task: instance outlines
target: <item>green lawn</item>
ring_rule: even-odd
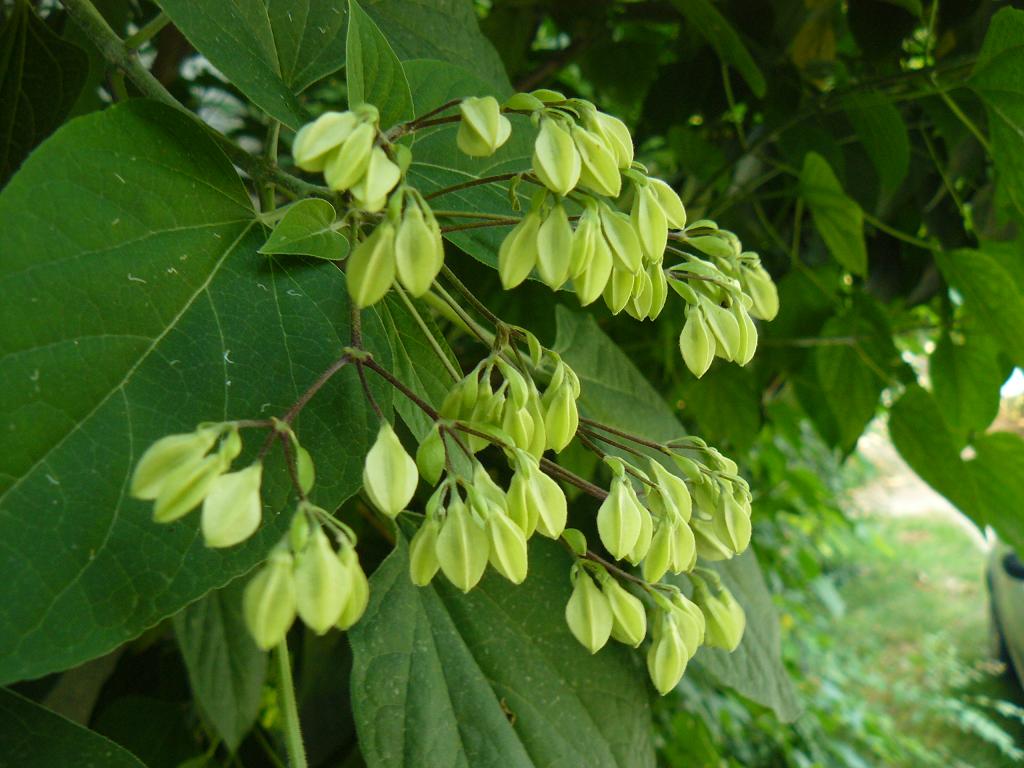
[[[902,733],[922,744],[928,752],[942,757],[940,764],[958,768],[989,768],[1024,765],[1024,753],[1014,759],[1014,750],[1024,751],[1024,724],[998,714],[986,699],[1008,702],[1011,715],[1024,715],[1024,695],[988,658],[987,596],[984,584],[984,553],[965,528],[945,515],[913,517],[878,517],[865,524],[870,536],[856,546],[851,559],[856,564],[840,590],[848,608],[837,628],[837,637],[853,652],[866,672],[859,684],[865,686],[865,695],[883,704]],[[921,756],[908,759],[906,766],[923,765]]]

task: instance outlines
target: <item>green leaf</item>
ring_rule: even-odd
[[[348,255],[349,245],[347,238],[335,229],[336,217],[335,208],[327,201],[316,197],[297,201],[289,207],[259,252],[265,254],[281,254],[304,255],[334,261],[343,259]]]
[[[251,638],[242,614],[242,594],[247,580],[240,577],[224,588],[213,591],[174,616],[174,629],[185,663],[194,698],[230,751],[234,752],[255,721],[259,708],[267,661],[266,654],[259,650]]]
[[[743,451],[750,447],[760,431],[762,419],[761,412],[760,392],[750,371],[735,365],[721,365],[715,367],[700,379],[687,378],[682,390],[685,403],[685,413],[695,419],[703,436],[710,440],[723,441],[729,446]]]
[[[860,302],[824,323],[819,336],[829,342],[815,348],[812,357],[818,386],[836,426],[838,443],[845,452],[851,451],[865,428],[876,412],[880,395],[886,383],[886,375],[895,354],[888,325],[879,313]]]
[[[753,551],[749,550],[742,555],[731,560],[710,564],[721,576],[725,585],[744,608],[747,618],[747,628],[738,648],[731,653],[702,645],[692,663],[742,695],[771,707],[783,722],[793,722],[802,711],[796,693],[782,664],[779,623],[772,599]],[[686,580],[682,577],[675,577],[681,588]]]
[[[841,266],[857,275],[865,275],[867,268],[867,254],[863,231],[863,214],[858,204],[846,195],[831,168],[822,156],[810,151],[805,157],[800,179],[800,194],[811,211],[815,226],[832,255]]]
[[[969,83],[984,103],[988,117],[989,138],[1002,192],[1008,195],[1018,213],[1024,214],[1024,117],[1024,11],[1005,7],[993,16]]]
[[[82,89],[88,72],[88,57],[79,47],[54,34],[46,23],[37,17],[29,2],[15,2],[0,31],[0,187],[6,182],[33,148],[43,140],[64,121]]]
[[[286,3],[273,3],[268,0],[237,0],[233,2],[207,2],[203,0],[160,0],[160,5],[178,28],[194,46],[259,108],[291,128],[298,128],[306,119],[305,111],[297,97],[310,84],[338,70],[345,62],[343,39],[345,14],[341,3],[322,0],[302,0]]]
[[[133,755],[106,738],[59,716],[12,691],[0,689],[0,741],[3,745],[3,764],[23,768],[49,768],[74,765],[78,768],[145,768],[142,762]]]
[[[204,547],[195,515],[167,527],[151,522],[151,505],[127,498],[128,478],[140,454],[160,436],[194,429],[197,422],[282,415],[349,342],[349,310],[343,276],[332,264],[296,260],[280,263],[256,253],[262,239],[248,196],[231,164],[194,121],[173,109],[143,100],[135,100],[67,123],[32,155],[0,195],[0,295],[0,429],[6,437],[0,472],[0,682],[38,676],[100,655],[253,567],[287,527],[288,515],[268,515],[261,531],[246,544],[222,552]],[[296,429],[318,465],[317,503],[332,509],[360,487],[362,458],[377,424],[366,408],[355,371],[345,369],[327,384],[298,419]],[[290,489],[278,451],[274,450],[264,474],[264,500],[274,512],[284,506]],[[391,359],[379,322],[369,313],[363,336],[381,361]],[[264,438],[260,432],[245,432],[247,462]],[[390,392],[376,381],[378,402],[390,405]]]
[[[408,81],[400,61],[376,23],[362,9],[356,0],[349,0],[349,21],[346,46],[346,73],[349,107],[370,102],[380,110],[381,127],[386,128],[414,117],[412,98]]]
[[[707,0],[671,0],[672,5],[685,17],[694,30],[708,42],[722,61],[737,69],[755,95],[760,99],[765,95],[766,87],[765,78],[737,33],[726,18]]]
[[[843,108],[879,176],[883,191],[892,192],[899,188],[908,173],[910,160],[910,143],[907,128],[898,109],[880,92],[853,93],[843,99]]]
[[[935,400],[946,422],[955,433],[962,436],[974,431],[984,431],[998,414],[1000,399],[1000,387],[1007,377],[997,358],[999,350],[991,336],[984,333],[972,332],[965,334],[961,342],[957,343],[947,334],[941,338],[929,360],[929,373]]]
[[[427,403],[438,409],[454,383],[453,379],[427,340],[412,314],[398,297],[390,294],[377,306],[391,345],[393,364],[393,373]],[[395,400],[395,408],[416,438],[421,441],[430,431],[434,422],[417,406],[406,398],[398,396]],[[454,367],[459,370],[457,362],[442,334],[431,319],[425,308],[420,305],[420,314],[428,328]]]
[[[512,92],[504,66],[495,48],[480,30],[474,3],[469,0],[418,0],[414,4],[404,0],[362,0],[361,6],[383,31],[391,47],[402,61],[417,59],[432,59],[456,65],[467,71],[471,71],[497,91],[495,95],[506,96]]]
[[[583,414],[609,425],[655,440],[666,440],[686,434],[672,410],[618,346],[603,333],[592,318],[559,306],[556,313],[557,331],[554,347],[581,379],[580,407]],[[770,708],[781,718],[789,720],[797,715],[795,694],[781,659],[778,620],[771,597],[765,588],[756,559],[750,554],[715,565],[748,615],[747,630],[739,648],[732,656],[701,650],[694,661],[695,666],[703,668],[721,683]]]
[[[463,595],[438,575],[431,586],[419,589],[409,580],[407,546],[400,536],[398,546],[371,578],[371,600],[365,618],[349,633],[355,659],[352,676],[353,706],[362,754],[370,768],[439,768],[460,765],[476,768],[526,768],[551,765],[584,765],[590,768],[642,768],[655,765],[650,704],[651,691],[637,655],[615,643],[592,657],[569,633],[562,614],[571,591],[568,576],[571,559],[556,543],[534,539],[530,545],[530,574],[522,586],[514,586],[492,572],[471,593]]]
[[[979,436],[974,440],[975,458],[968,462],[984,518],[975,522],[992,526],[1003,541],[1008,542],[1017,552],[1024,551],[1024,516],[1021,512],[1020,502],[1024,495],[1024,440],[1019,435],[1006,432],[996,432]]]
[[[1024,337],[1020,332],[1024,325],[1024,295],[1012,275],[996,258],[980,250],[959,249],[955,251],[935,253],[935,259],[946,280],[962,293],[966,310],[976,317],[982,327],[997,340],[1002,348],[1016,364],[1024,364]]]

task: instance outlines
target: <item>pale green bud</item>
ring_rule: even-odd
[[[728,259],[736,255],[732,242],[725,236],[725,232],[719,231],[714,234],[708,235],[700,235],[688,238],[688,244],[706,254],[713,257],[721,259]]]
[[[368,453],[364,464],[363,483],[367,494],[373,504],[384,514],[393,518],[405,509],[415,492],[418,481],[418,474],[416,463],[405,450],[390,423],[384,421],[381,425],[376,441]]]
[[[777,315],[779,307],[778,291],[768,272],[759,264],[753,267],[742,270],[741,275],[744,290],[752,300],[752,306],[750,312],[754,317],[768,321],[772,320]]]
[[[537,238],[537,248],[538,252],[537,269],[542,281],[554,290],[559,288],[568,280],[572,256],[573,232],[564,207],[557,202],[549,211],[539,228]]]
[[[559,195],[564,196],[575,187],[580,177],[581,159],[569,131],[552,118],[543,117],[540,124],[540,130],[535,142],[532,160],[532,167],[535,174],[546,187]]]
[[[634,152],[632,140],[628,129],[622,121],[610,115],[592,109],[583,112],[584,123],[587,128],[602,138],[606,145],[610,147],[615,157],[619,168],[627,168],[632,164]]]
[[[188,465],[180,466],[167,476],[155,501],[153,517],[155,522],[166,523],[174,521],[182,517],[201,503],[209,492],[214,482],[226,469],[225,461],[220,455],[211,454]]]
[[[537,264],[538,256],[538,232],[540,225],[540,215],[532,209],[507,235],[499,248],[498,269],[502,285],[507,290],[515,287],[523,282]]]
[[[601,649],[607,642],[611,634],[613,618],[608,599],[587,572],[581,569],[575,578],[573,591],[566,606],[565,617],[570,630],[576,639],[592,654]]]
[[[601,202],[599,209],[602,231],[610,249],[615,264],[618,269],[629,274],[634,274],[642,268],[643,254],[642,247],[629,217],[619,211],[615,211],[605,204]]]
[[[410,551],[409,556],[411,581],[417,586],[425,586],[429,584],[439,568],[439,563],[436,550],[440,524],[434,517],[428,517],[414,535],[410,543]]]
[[[656,460],[651,459],[650,464],[653,476],[657,485],[657,489],[667,508],[680,516],[683,521],[688,521],[692,513],[692,499],[685,482],[681,477],[669,471]]]
[[[358,555],[354,547],[344,545],[338,554],[339,561],[347,574],[349,593],[343,609],[336,623],[337,628],[345,631],[355,624],[364,614],[369,601],[370,591],[367,577],[359,562]]]
[[[294,575],[297,614],[309,628],[319,635],[326,633],[338,620],[345,606],[350,592],[349,575],[338,559],[326,534],[317,526],[312,532],[308,546],[296,555]]]
[[[516,93],[507,99],[503,105],[508,109],[522,111],[534,111],[543,109],[545,103],[531,93]]]
[[[573,279],[573,286],[581,305],[586,306],[593,302],[603,294],[611,275],[614,261],[610,247],[602,234],[598,234],[594,239],[593,248],[589,261],[585,269]]]
[[[715,531],[715,527],[712,521],[695,518],[689,523],[695,539],[698,556],[702,559],[710,561],[718,561],[731,559],[735,554],[728,542],[722,540]]]
[[[598,530],[603,546],[617,559],[623,559],[628,555],[635,545],[640,533],[643,509],[635,502],[635,494],[631,495],[629,481],[622,477],[616,477],[612,482],[608,495],[599,508],[597,519]]]
[[[709,328],[716,341],[715,349],[718,356],[731,361],[736,359],[741,343],[739,324],[730,310],[723,307],[714,302],[702,297],[701,306]]]
[[[638,321],[645,320],[650,310],[653,297],[653,288],[651,279],[646,269],[635,274],[630,297],[625,306],[627,313]]]
[[[511,481],[508,495],[510,516],[517,520],[526,522],[521,527],[528,538],[535,529],[548,538],[557,539],[563,532],[567,519],[567,502],[564,494],[557,482],[541,470],[535,460],[523,459],[518,464],[518,468]]]
[[[745,510],[735,499],[731,493],[725,492],[720,495],[720,507],[713,516],[713,527],[716,537],[725,544],[736,554],[742,553],[748,547],[751,537],[752,529],[749,511]]]
[[[675,229],[683,229],[686,225],[686,215],[685,208],[678,194],[663,180],[655,178],[648,178],[649,185],[653,190],[660,206],[664,212],[668,225]]]
[[[647,630],[646,612],[642,602],[635,596],[622,587],[617,580],[609,576],[602,584],[602,590],[608,601],[612,616],[611,636],[618,641],[633,647],[638,647],[645,637]]]
[[[278,550],[272,553],[268,561],[246,586],[243,596],[243,613],[247,627],[257,646],[263,650],[269,650],[283,641],[296,616],[296,594],[293,573],[293,560],[290,552]]]
[[[605,288],[603,296],[606,304],[613,314],[617,314],[624,309],[632,296],[635,279],[635,273],[623,269],[616,265]]]
[[[676,623],[689,655],[691,658],[695,654],[704,640],[706,623],[703,613],[697,605],[686,597],[679,591],[673,593],[670,599],[674,610]]]
[[[529,480],[524,471],[516,471],[511,479],[507,494],[507,513],[512,520],[523,532],[528,539],[535,532],[539,518],[538,505],[530,495],[531,491]]]
[[[656,319],[662,311],[666,303],[668,292],[668,283],[663,269],[661,263],[653,263],[647,266],[647,274],[651,281],[651,305],[646,316],[652,320]]]
[[[449,580],[463,592],[467,592],[478,583],[486,568],[490,547],[488,534],[463,502],[456,497],[451,502],[437,538],[436,554],[441,569]]]
[[[664,612],[659,616],[654,640],[647,652],[647,665],[650,677],[655,687],[661,695],[665,695],[674,689],[684,674],[690,656],[678,628],[673,613]]]
[[[446,450],[443,438],[439,426],[435,425],[420,444],[417,450],[415,461],[419,473],[428,484],[434,485],[438,482],[445,467]]]
[[[679,344],[684,362],[692,373],[699,378],[705,374],[713,361],[716,351],[716,342],[710,331],[703,311],[699,307],[687,307],[686,321],[680,335]]]
[[[515,446],[525,450],[531,445],[534,426],[532,417],[527,408],[517,408],[510,399],[505,405],[501,425],[503,431],[507,433]]]
[[[395,258],[398,278],[404,287],[415,297],[421,296],[427,292],[443,265],[444,254],[440,231],[430,227],[420,207],[412,205],[407,208],[397,228],[395,239]]]
[[[654,524],[652,516],[647,508],[640,504],[641,512],[641,528],[636,542],[630,552],[627,558],[629,562],[635,565],[641,562],[647,555],[652,545]]]
[[[571,131],[574,142],[581,158],[581,166],[579,185],[601,195],[613,198],[619,197],[621,189],[621,178],[614,154],[605,142],[597,135],[577,125],[573,125]]]
[[[488,559],[496,571],[514,584],[520,584],[525,580],[528,569],[527,541],[524,532],[508,515],[501,513],[493,513],[486,518],[485,525],[490,544]]]
[[[331,152],[345,142],[356,128],[358,121],[356,116],[351,112],[326,112],[314,121],[303,126],[296,134],[293,142],[292,153],[296,166],[305,171],[314,172],[323,171]]]
[[[496,362],[496,366],[507,383],[508,391],[512,402],[515,408],[524,408],[530,396],[530,388],[525,377],[513,366],[509,364],[503,359],[499,358]]]
[[[580,217],[573,235],[570,264],[570,276],[574,281],[588,269],[593,258],[596,241],[601,237],[599,215],[595,206],[587,205]]]
[[[203,502],[201,517],[201,528],[206,545],[212,547],[230,547],[250,537],[258,528],[261,518],[262,506],[260,495],[262,464],[257,462],[242,470],[221,475],[214,480]]]
[[[642,574],[644,579],[652,583],[659,581],[667,571],[671,563],[673,540],[672,522],[660,518],[655,526],[649,549],[642,563]]]
[[[735,600],[729,590],[722,588],[717,596],[711,594],[704,583],[695,584],[694,598],[704,615],[706,622],[704,643],[710,647],[721,648],[731,652],[737,648],[742,638],[745,628],[745,614],[742,608]]]
[[[315,482],[315,466],[312,458],[308,451],[297,442],[293,436],[293,445],[295,453],[296,472],[298,478],[299,486],[303,493],[308,494],[312,489]]]
[[[362,242],[355,248],[349,257],[346,272],[349,294],[359,307],[368,307],[380,300],[388,291],[395,279],[396,265],[394,243],[394,226],[386,219]]]
[[[527,410],[530,414],[533,424],[533,431],[530,443],[526,450],[530,455],[539,460],[547,446],[547,432],[544,419],[545,415],[541,407],[540,399],[535,390],[527,402]]]
[[[658,201],[656,193],[649,183],[645,186],[635,188],[634,200],[631,211],[631,221],[637,233],[645,258],[651,262],[661,262],[667,242],[668,226],[666,216]]]
[[[757,348],[758,338],[757,329],[747,311],[737,301],[732,308],[732,312],[737,322],[739,329],[739,340],[735,358],[738,365],[745,366],[753,357]]]
[[[548,447],[560,453],[571,441],[575,435],[578,427],[579,419],[576,401],[571,387],[563,385],[557,389],[546,409],[544,422]]]
[[[196,465],[213,445],[220,433],[219,428],[204,428],[190,433],[169,435],[155,442],[145,451],[137,464],[131,480],[131,495],[136,498],[146,500],[155,500],[159,495],[168,477],[181,467]]]
[[[566,100],[565,95],[561,92],[551,89],[542,88],[533,90],[529,95],[537,99],[543,104],[558,103]]]
[[[293,517],[289,527],[288,540],[290,546],[293,551],[301,551],[307,547],[310,535],[311,529],[309,518],[301,506]]]
[[[672,526],[671,569],[675,574],[691,571],[696,563],[697,556],[696,541],[692,530],[686,522],[680,521]]]
[[[383,209],[387,201],[387,196],[401,179],[401,169],[387,155],[384,149],[378,146],[372,149],[365,174],[350,190],[357,207],[368,212],[377,212]]]
[[[326,183],[333,190],[341,192],[347,191],[365,175],[370,162],[376,130],[373,125],[365,122],[359,124],[346,139],[339,149],[328,157],[323,170]]]
[[[460,150],[471,157],[488,157],[507,141],[511,132],[511,123],[501,112],[499,103],[493,96],[465,98],[460,104],[461,120],[457,135],[457,144]]]

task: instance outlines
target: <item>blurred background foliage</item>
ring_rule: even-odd
[[[780,286],[781,313],[763,329],[759,353],[747,369],[717,363],[698,385],[680,361],[676,340],[681,316],[639,326],[596,309],[591,315],[665,397],[688,428],[729,453],[748,474],[754,491],[757,554],[782,620],[784,661],[797,686],[803,713],[792,725],[695,671],[680,692],[657,706],[660,759],[669,766],[746,766],[1009,765],[1024,761],[1024,708],[987,657],[980,550],[957,522],[853,515],[847,493],[879,471],[855,453],[863,432],[887,428],[904,461],[979,527],[989,526],[1019,549],[1024,541],[1024,442],[1014,430],[1021,408],[1010,404],[999,422],[1000,386],[1024,359],[1024,252],[1018,237],[1024,211],[1024,12],[987,0],[634,0],[476,0],[476,15],[518,89],[547,87],[586,97],[628,121],[638,140],[638,159],[681,191],[691,219],[712,218],[758,252]],[[200,717],[193,709],[181,657],[163,627],[84,667],[44,696],[58,710],[62,698],[88,705],[92,727],[135,751],[150,766],[203,765]],[[170,24],[143,51],[147,64],[176,97],[248,148],[260,149],[266,130],[263,117]],[[300,694],[312,757],[348,754],[345,765],[360,764],[346,710],[347,691],[314,674],[321,663],[343,670],[352,662],[342,637],[306,641]],[[80,96],[53,109],[72,115],[96,109],[115,88],[98,56],[54,3],[40,3],[40,16],[6,24],[2,48],[27,30],[57,58],[82,56],[73,68],[86,80]],[[499,314],[554,339],[556,299],[539,286],[503,294],[488,270],[464,257],[457,270]],[[277,704],[267,693],[256,728],[238,753],[242,765],[263,765]],[[159,9],[141,0],[106,0],[97,4],[116,28],[133,29]],[[307,106],[342,103],[344,76],[338,72],[307,90]],[[0,170],[5,181],[29,147],[12,148]],[[466,342],[453,334],[449,340],[458,354]],[[928,547],[906,547],[924,536]]]

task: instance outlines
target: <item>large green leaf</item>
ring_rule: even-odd
[[[138,758],[101,735],[86,729],[8,690],[0,689],[0,742],[3,746],[0,756],[0,765],[22,768],[57,768],[61,766],[74,766],[78,768],[146,768]]]
[[[734,67],[742,76],[756,96],[760,98],[764,96],[766,88],[765,78],[737,33],[726,18],[707,0],[671,0],[673,6],[683,14],[694,30],[708,42],[722,61]]]
[[[815,226],[832,255],[841,266],[857,275],[865,275],[867,268],[867,254],[863,231],[863,212],[857,203],[845,194],[832,169],[824,158],[815,152],[809,152],[805,156],[800,178],[800,193],[811,212]]]
[[[1024,295],[1011,273],[995,257],[981,250],[960,249],[953,251],[936,253],[935,258],[944,276],[963,296],[965,309],[977,318],[978,324],[996,339],[1015,364],[1024,364],[1024,336],[1020,333],[1024,325]]]
[[[245,624],[242,612],[242,594],[247,580],[241,578],[221,589],[215,590],[174,616],[175,633],[185,662],[194,698],[230,751],[236,749],[255,721],[259,709],[267,662],[266,655],[254,643]]]
[[[223,552],[204,547],[194,517],[166,527],[152,524],[150,506],[127,498],[127,479],[140,453],[160,435],[193,429],[199,421],[270,416],[283,413],[349,342],[347,298],[342,275],[332,264],[291,259],[279,262],[256,253],[262,239],[247,195],[230,163],[195,123],[175,110],[146,101],[134,101],[68,123],[32,155],[0,196],[0,292],[5,297],[0,309],[0,427],[6,436],[0,471],[0,682],[37,676],[99,655],[252,567],[287,526],[287,515],[268,514],[265,528],[247,544]],[[318,463],[317,502],[329,508],[359,489],[363,456],[373,430],[354,371],[344,370],[319,393],[297,423],[301,438]],[[275,513],[285,501],[287,486],[276,450],[265,473],[264,498]],[[369,315],[364,336],[383,360],[391,358],[378,323]],[[263,439],[262,434],[246,433],[249,456]],[[378,400],[387,406],[390,392],[378,391]]]
[[[346,77],[349,107],[364,103],[374,104],[380,110],[381,126],[386,127],[414,118],[412,96],[407,79],[401,63],[382,32],[355,0],[349,0],[349,21],[346,48]]]
[[[1019,213],[1024,214],[1024,11],[1005,7],[993,17],[969,83],[984,103],[988,117],[988,127],[994,161],[998,172],[1001,189],[1010,199]]]
[[[910,143],[907,128],[898,109],[879,91],[851,94],[843,99],[843,108],[848,118],[877,172],[884,192],[892,192],[897,189],[906,177],[910,162]]]
[[[993,527],[1002,539],[1010,544],[1019,552],[1024,551],[1024,513],[1021,508],[1021,501],[1024,497],[1024,440],[1017,434],[1005,432],[996,432],[979,436],[974,440],[975,458],[968,462],[984,523]]]
[[[760,393],[750,370],[734,365],[722,365],[715,367],[700,379],[692,378],[687,380],[682,391],[685,404],[685,413],[695,419],[702,433],[714,436],[728,447],[744,450],[750,447],[760,431],[762,418]]]
[[[88,73],[88,57],[79,47],[61,38],[37,17],[29,2],[18,0],[0,28],[0,185],[4,184],[32,149],[61,124],[76,101]]]
[[[664,440],[680,436],[684,431],[674,413],[628,358],[597,326],[592,318],[559,307],[557,313],[557,334],[555,347],[581,378],[581,408],[584,414],[603,422],[655,440]],[[748,626],[739,648],[732,655],[702,649],[695,658],[694,665],[703,668],[721,683],[774,710],[781,719],[792,720],[799,711],[792,685],[781,660],[778,618],[755,557],[748,555],[714,565],[748,614]]]
[[[971,331],[958,343],[949,335],[942,336],[929,360],[929,370],[934,398],[946,422],[955,433],[962,435],[986,429],[998,413],[1000,400],[1000,388],[1007,376],[997,358],[1000,349],[989,334]]]
[[[299,127],[306,117],[297,95],[308,85],[340,68],[345,62],[344,30],[345,26],[344,4],[337,0],[301,0],[285,3],[273,3],[268,0],[237,0],[233,2],[207,2],[203,0],[159,0],[163,9],[194,46],[254,103],[272,117],[293,128]]]
[[[571,592],[568,576],[571,559],[556,543],[535,539],[531,542],[529,578],[518,587],[491,573],[466,596],[438,576],[431,587],[419,588],[410,582],[406,543],[400,538],[397,548],[371,578],[371,602],[366,615],[350,634],[354,657],[352,684],[353,705],[362,753],[370,768],[446,768],[453,766],[516,768],[562,765],[617,768],[641,768],[654,765],[649,687],[637,655],[615,643],[591,657],[573,638],[564,622],[564,606]]]

